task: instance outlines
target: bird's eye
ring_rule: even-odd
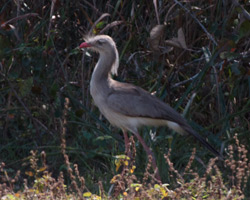
[[[105,42],[106,41],[101,39],[97,41],[98,45],[101,45],[105,43]]]

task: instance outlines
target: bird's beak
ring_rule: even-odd
[[[86,42],[84,42],[82,43],[81,43],[79,47],[82,48],[92,47],[90,46],[92,45]]]

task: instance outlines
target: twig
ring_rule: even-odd
[[[17,18],[20,14],[20,0],[16,0],[15,3],[16,1],[17,9]]]
[[[188,82],[188,81],[192,81],[193,80],[197,77],[199,76],[200,72],[196,74],[195,75],[188,79],[175,84],[170,88],[180,87],[179,86],[184,84]]]
[[[191,97],[186,105],[184,110],[182,114],[184,116],[186,116],[187,113],[196,95],[196,93],[193,93]]]
[[[108,24],[99,32],[102,33],[103,33],[110,28],[112,28],[113,27],[121,24],[125,22],[123,21],[115,21],[113,22]]]
[[[41,127],[45,129],[45,131],[46,131],[52,135],[54,138],[55,134],[48,129],[49,128],[45,126],[41,121],[36,118],[33,117],[33,120],[37,122]]]
[[[15,28],[11,27],[11,28],[14,32],[18,41],[20,42],[21,40],[18,34],[19,30],[19,28],[17,25]],[[16,0],[15,2],[17,6],[17,18],[20,14],[20,0]]]
[[[90,6],[93,10],[93,12],[97,14],[101,14],[101,13],[95,6],[88,2],[90,1],[86,0],[83,0],[86,5]],[[85,5],[80,3],[81,7],[83,7],[84,9]]]
[[[218,110],[219,118],[221,118],[221,111],[222,109],[220,107],[221,104],[220,103],[221,98],[219,92],[219,81],[218,74],[216,70],[216,68],[213,64],[212,68],[214,72],[215,80],[216,89],[217,97]]]
[[[250,14],[246,11],[248,10],[245,10],[243,6],[240,4],[239,4],[238,0],[233,0],[233,4],[236,6],[239,6],[242,10],[242,12],[244,16],[247,20],[250,20]]]
[[[156,0],[153,0],[153,2],[155,10],[157,20],[158,26],[160,24],[159,13],[158,12],[158,8]]]
[[[29,17],[35,17],[39,15],[36,13],[27,13],[29,14],[25,14],[11,19],[2,24],[1,25],[0,27],[3,28],[8,24],[11,23],[15,22],[15,21]]]
[[[106,13],[103,14],[95,21],[90,30],[88,34],[91,35],[93,31],[93,30],[100,21],[105,17],[110,16],[110,14]]]
[[[47,37],[47,41],[48,41],[50,37],[50,33],[52,22],[52,18],[54,11],[56,0],[52,0],[52,3],[50,11],[50,19],[48,31]]]
[[[167,13],[164,19],[165,24],[168,20],[168,17],[171,12],[177,4],[176,3],[174,4],[169,8]]]
[[[189,14],[190,14],[190,15],[201,27],[205,33],[206,33],[210,40],[212,40],[213,43],[217,46],[218,44],[212,36],[206,29],[199,21],[190,11],[191,10],[189,10],[178,1],[176,0],[174,0],[175,2],[176,3],[180,6]]]

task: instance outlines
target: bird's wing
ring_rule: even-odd
[[[163,102],[159,99],[146,91],[136,86],[124,83],[116,82],[115,86],[111,88],[114,88],[110,92],[107,98],[107,103],[110,109],[114,111],[122,114],[127,116],[136,117],[143,117],[157,119],[161,119],[166,120],[177,123],[181,125],[187,124],[186,123],[185,119],[177,112],[167,104]]]
[[[168,105],[146,91],[136,86],[128,84],[116,82],[115,86],[110,92],[107,98],[107,103],[110,109],[114,111],[122,114],[127,116],[136,117],[143,117],[157,119],[161,119],[166,120],[177,123],[185,132],[193,136],[207,148],[215,155],[222,159],[223,159],[219,152],[212,147],[209,143],[196,132],[192,128],[180,114]]]

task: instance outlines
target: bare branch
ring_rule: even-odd
[[[8,24],[11,23],[15,22],[15,21],[29,17],[35,17],[39,15],[36,13],[27,13],[29,14],[25,14],[11,19],[2,24],[1,25],[0,27],[3,28]]]

